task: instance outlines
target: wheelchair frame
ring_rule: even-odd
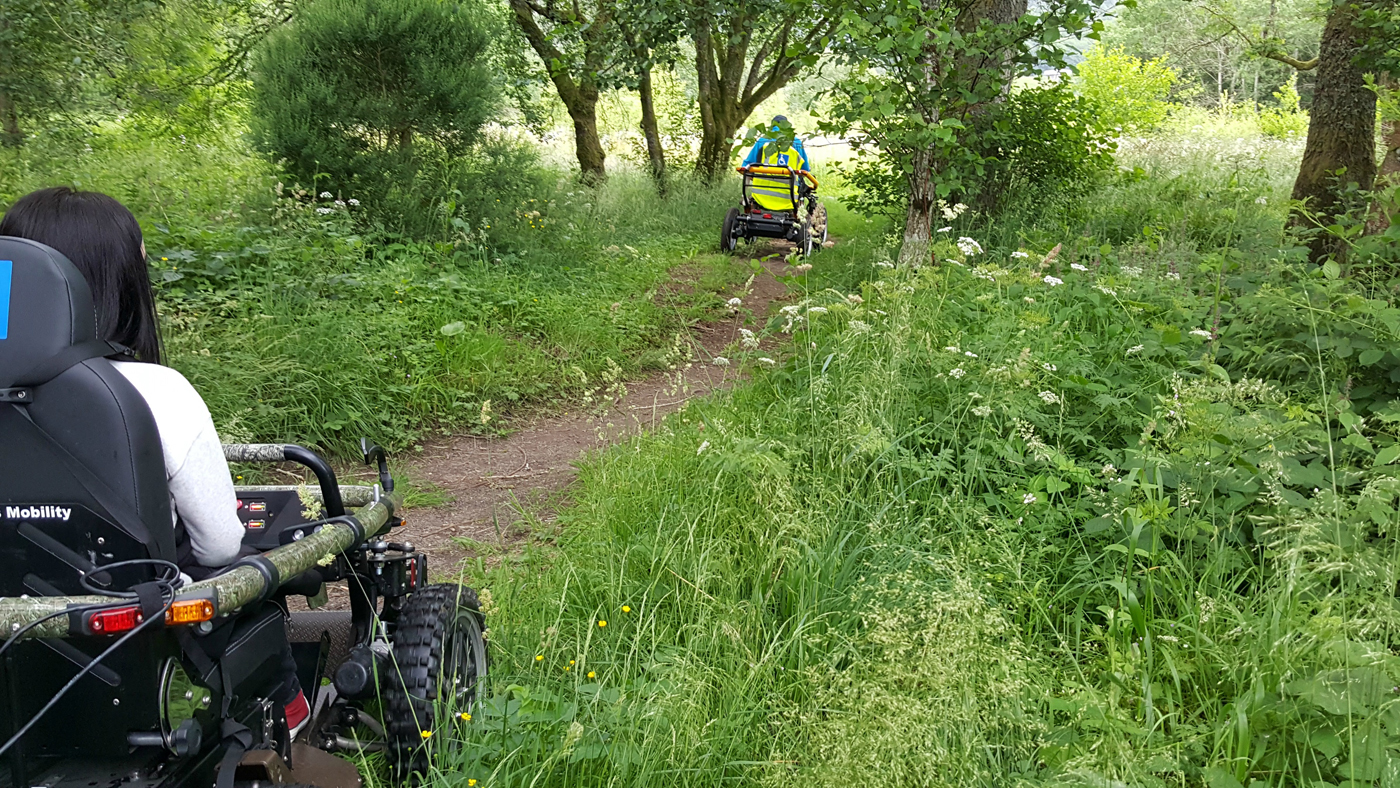
[[[721,251],[732,252],[740,239],[746,242],[759,238],[783,239],[794,242],[805,257],[811,255],[826,238],[824,219],[820,227],[813,226],[819,204],[815,193],[819,182],[810,172],[783,166],[753,165],[735,168],[741,175],[741,208],[730,208],[723,222],[721,230]],[[792,210],[769,210],[760,205],[752,195],[753,181],[756,176],[773,178],[782,177],[787,179]],[[804,180],[812,187],[804,200],[800,187]],[[799,219],[799,214],[805,206],[806,216]]]

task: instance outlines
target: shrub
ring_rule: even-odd
[[[1300,96],[1296,88],[1297,76],[1296,71],[1282,87],[1272,93],[1278,103],[1278,107],[1266,107],[1259,112],[1258,121],[1261,132],[1268,136],[1280,139],[1305,136],[1308,130],[1309,118],[1308,113],[1300,108]]]
[[[1146,61],[1127,54],[1120,47],[1108,51],[1097,45],[1085,53],[1085,59],[1077,68],[1076,88],[1080,94],[1096,106],[1103,124],[1110,128],[1120,128],[1124,133],[1150,131],[1167,119],[1172,105],[1167,99],[1178,78],[1178,71],[1165,64],[1164,57]]]
[[[372,197],[394,183],[408,183],[426,158],[436,153],[459,154],[469,149],[497,105],[498,88],[488,66],[486,54],[491,35],[487,14],[474,4],[433,0],[317,0],[300,9],[296,21],[270,38],[257,54],[254,69],[253,131],[261,148],[284,161],[293,175],[314,183],[327,175],[336,187]]]

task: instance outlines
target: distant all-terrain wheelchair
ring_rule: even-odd
[[[172,514],[159,433],[144,399],[107,360],[118,348],[96,339],[94,309],[86,280],[68,260],[48,246],[13,238],[0,239],[0,631],[0,786],[49,788],[303,785],[324,788],[358,788],[362,779],[351,759],[382,750],[397,780],[410,781],[428,770],[432,747],[452,747],[482,693],[488,664],[484,622],[474,591],[456,584],[429,585],[425,556],[411,544],[389,541],[401,505],[382,450],[362,440],[364,461],[377,466],[378,484],[341,487],[326,461],[298,445],[226,445],[229,461],[298,463],[316,475],[316,486],[237,487],[246,558],[202,581],[182,584],[179,560],[183,535]],[[293,739],[281,705],[270,700],[285,690],[287,641],[312,714]],[[289,610],[289,596],[323,601],[327,582],[348,585],[349,610]]]
[[[788,167],[755,164],[736,168],[741,175],[741,206],[728,210],[721,227],[720,248],[725,253],[734,251],[739,241],[749,242],[758,238],[784,239],[793,242],[802,256],[809,256],[822,247],[828,238],[826,209],[817,198],[817,179],[805,170],[795,170]]]

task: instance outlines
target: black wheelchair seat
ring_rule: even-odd
[[[85,594],[77,579],[96,562],[150,558],[176,561],[175,532],[159,433],[145,400],[105,357],[120,349],[97,340],[95,314],[89,287],[81,273],[61,253],[40,243],[0,236],[0,422],[0,596]]]

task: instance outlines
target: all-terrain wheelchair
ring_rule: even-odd
[[[803,256],[809,256],[827,241],[827,213],[815,194],[819,182],[807,170],[794,170],[785,166],[756,165],[735,168],[741,175],[741,207],[728,209],[721,228],[720,249],[726,253],[734,251],[740,240],[748,242],[758,238],[784,239],[793,242]]]
[[[174,522],[158,430],[145,401],[107,359],[117,348],[96,339],[93,303],[85,279],[59,252],[31,241],[0,237],[0,631],[0,786],[49,788],[304,785],[345,788],[362,784],[354,763],[331,755],[383,751],[398,780],[427,772],[432,748],[462,741],[459,729],[478,703],[487,668],[484,622],[474,591],[456,584],[429,585],[425,555],[390,538],[401,507],[382,449],[361,441],[365,463],[377,466],[378,484],[340,487],[330,464],[303,447],[275,445],[225,446],[229,461],[303,464],[317,477],[315,487],[238,487],[246,558],[202,581],[182,584],[179,561],[183,536]],[[313,711],[293,741],[282,706],[270,700],[286,689],[284,654],[289,640],[298,678]],[[327,582],[347,585],[350,610],[289,612],[288,597],[323,598]]]

